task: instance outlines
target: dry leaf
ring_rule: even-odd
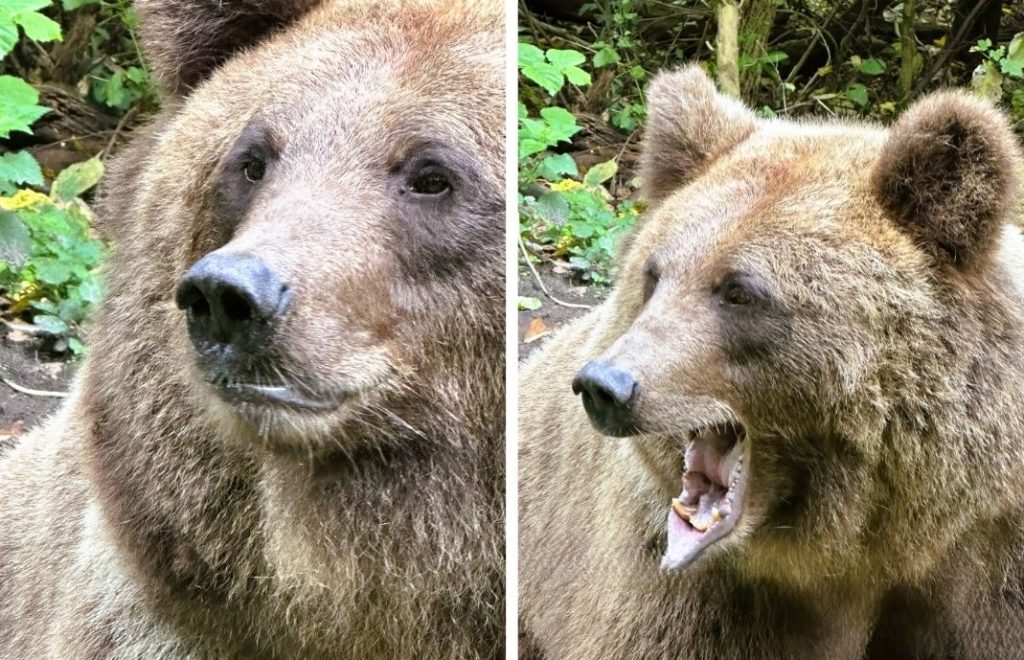
[[[541,317],[535,317],[531,319],[524,335],[523,342],[526,343],[530,343],[538,339],[551,333],[551,331]]]

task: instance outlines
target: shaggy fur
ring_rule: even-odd
[[[964,95],[944,91],[921,100],[890,130],[859,124],[762,121],[718,95],[699,68],[660,75],[651,87],[643,184],[656,202],[622,258],[618,284],[605,303],[555,336],[523,369],[520,390],[520,602],[528,649],[551,660],[595,658],[977,658],[1020,658],[1024,648],[1024,238],[1010,223],[1021,169],[1020,149],[999,113]],[[720,419],[726,409],[744,423],[752,450],[745,506],[734,531],[681,571],[661,571],[670,498],[678,495],[687,430]],[[577,370],[595,358],[626,370],[638,379],[637,436],[613,440],[596,432],[569,386]],[[724,304],[716,292],[721,282],[738,271],[755,284],[755,300],[741,308]]]
[[[104,229],[117,243],[88,359],[65,408],[3,457],[0,472],[0,654],[5,658],[495,658],[503,648],[503,327],[503,12],[500,3],[451,0],[380,3],[325,0],[317,6],[265,3],[268,15],[282,18],[271,33],[245,35],[216,21],[237,19],[249,5],[152,0],[143,5],[151,52],[175,91],[183,70],[198,74],[193,56],[223,36],[190,93],[173,95],[168,108],[117,162],[106,184]],[[173,293],[184,273],[204,255],[216,249],[259,254],[296,292],[291,307],[269,340],[276,372],[265,374],[317,392],[349,393],[350,399],[334,412],[301,414],[280,409],[242,415],[219,399],[200,371]],[[275,155],[258,185],[241,188],[233,148],[255,133],[272,142]],[[404,184],[422,158],[445,166],[453,183],[451,193],[436,201],[411,199]],[[181,20],[175,31],[152,17]]]

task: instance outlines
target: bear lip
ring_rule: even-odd
[[[668,546],[661,563],[662,570],[677,570],[690,565],[709,547],[727,536],[735,527],[741,515],[748,480],[750,447],[743,424],[731,421],[691,430],[685,453],[681,495],[672,502],[667,521]]]
[[[280,407],[313,412],[329,412],[338,408],[344,402],[329,399],[325,397],[312,396],[298,391],[295,388],[283,385],[266,385],[243,383],[226,383],[218,386],[218,391],[223,399],[228,403],[234,405],[254,405],[269,408]]]

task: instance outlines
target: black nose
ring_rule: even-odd
[[[573,392],[582,395],[583,405],[594,426],[604,434],[617,437],[635,435],[638,430],[634,421],[634,405],[638,394],[639,384],[631,374],[606,362],[592,361],[585,365],[575,377],[572,384]]]
[[[293,293],[259,257],[246,253],[233,254],[213,252],[205,256],[188,271],[178,286],[176,300],[178,307],[187,312],[189,332],[194,344],[207,347],[211,344],[232,345],[243,348],[282,315],[293,297]]]

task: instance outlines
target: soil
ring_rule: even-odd
[[[23,387],[37,390],[67,392],[79,362],[65,362],[61,357],[48,352],[41,341],[21,336],[16,332],[9,332],[0,325],[0,377]],[[64,399],[55,397],[35,396],[21,393],[0,381],[0,441],[14,437],[36,426],[59,407]]]
[[[542,304],[537,310],[519,310],[518,315],[519,359],[523,360],[531,353],[545,343],[553,333],[574,319],[587,313],[589,309],[563,306],[556,303],[546,296],[527,267],[520,262],[519,275],[519,296],[538,298]],[[553,296],[563,302],[595,306],[607,296],[609,288],[605,286],[587,286],[572,282],[569,273],[548,262],[536,265],[543,284]]]

